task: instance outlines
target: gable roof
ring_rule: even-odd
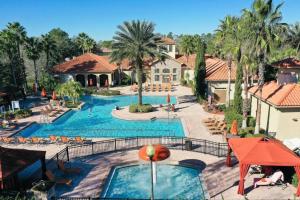
[[[282,85],[278,84],[274,81],[270,81],[272,82],[265,83],[263,86],[262,91],[262,99],[270,104],[274,105],[276,107],[300,107],[300,85],[295,83],[286,84],[282,84]],[[259,90],[257,85],[255,86],[254,86],[249,89],[249,93],[253,94],[254,96],[259,97]]]
[[[175,45],[176,43],[173,39],[166,37],[162,37],[161,39],[162,43],[166,44],[167,45]]]
[[[272,63],[272,66],[280,68],[300,68],[300,60],[299,60],[295,58],[288,58]]]
[[[227,62],[220,59],[218,58],[208,56],[210,55],[205,55],[206,69],[206,80],[209,81],[227,81],[228,77],[228,67]],[[196,54],[192,54],[187,57],[185,56],[178,57],[177,60],[178,61],[189,68],[194,69],[195,66]],[[231,79],[233,82],[236,78],[236,67],[234,63],[232,61],[231,72]]]
[[[55,73],[83,73],[87,72],[102,73],[111,73],[115,70],[117,69],[116,64],[112,63],[110,63],[109,58],[109,56],[101,56],[91,53],[87,53],[82,55],[81,55],[69,61],[54,66],[53,71]]]

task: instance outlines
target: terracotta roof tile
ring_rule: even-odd
[[[214,58],[208,55],[206,55],[206,80],[211,81],[225,81],[229,78],[227,78],[228,74],[228,67],[227,62],[222,60],[218,58]],[[182,56],[178,58],[177,57],[177,61],[185,65],[189,68],[194,69],[195,66],[196,54],[192,54],[187,57],[186,56]],[[231,77],[231,81],[236,79],[236,67],[234,63],[232,63]]]
[[[162,37],[161,40],[164,44],[169,45],[175,45],[176,43],[173,39],[166,37]]]
[[[75,73],[84,72],[105,73],[109,73],[113,72],[116,68],[116,64],[113,64],[109,62],[109,57],[107,56],[99,56],[95,54],[89,53],[87,53],[70,60],[55,66],[54,67],[53,71],[56,73]]]
[[[280,85],[276,83],[278,82],[272,81],[267,83],[263,86],[262,93],[262,99],[273,105],[277,107],[299,107],[300,105],[300,85],[295,83],[286,84]],[[259,97],[259,93],[258,86],[254,86],[249,89],[250,93],[257,97]]]
[[[283,68],[300,68],[300,60],[299,60],[295,58],[288,58],[272,63],[272,66]]]

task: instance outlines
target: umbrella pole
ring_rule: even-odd
[[[151,200],[154,200],[154,191],[153,176],[153,166],[152,159],[150,159],[151,171]]]

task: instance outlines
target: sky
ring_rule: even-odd
[[[171,32],[178,34],[199,34],[212,32],[217,29],[220,20],[227,15],[240,15],[243,8],[250,8],[252,0],[0,0],[0,29],[4,29],[8,22],[18,21],[25,27],[29,36],[39,36],[46,33],[52,29],[59,27],[68,33],[72,37],[83,31],[96,40],[108,40],[112,38],[116,30],[118,25],[127,20],[137,19],[151,21],[155,23],[156,27],[155,31],[164,34]],[[300,20],[300,0],[285,0],[282,9],[283,17],[283,21],[290,24]],[[276,5],[282,2],[282,0],[273,0]]]

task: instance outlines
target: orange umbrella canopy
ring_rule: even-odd
[[[238,125],[237,120],[234,120],[232,123],[230,131],[231,134],[236,135],[238,134]]]
[[[170,103],[170,95],[168,93],[167,98],[167,103]]]
[[[52,98],[54,100],[58,99],[57,98],[55,91],[53,91]]]
[[[157,145],[152,145],[154,150],[154,154],[152,158],[152,161],[161,161],[166,159],[170,156],[170,152],[168,148],[159,144],[155,144]],[[142,160],[149,161],[150,159],[147,152],[147,149],[149,145],[144,145],[139,151],[139,156]]]
[[[46,97],[47,94],[45,88],[43,88],[41,94],[42,97]]]
[[[108,87],[108,80],[106,79],[105,83],[105,87]]]
[[[92,86],[93,84],[93,79],[89,79],[89,85]]]

